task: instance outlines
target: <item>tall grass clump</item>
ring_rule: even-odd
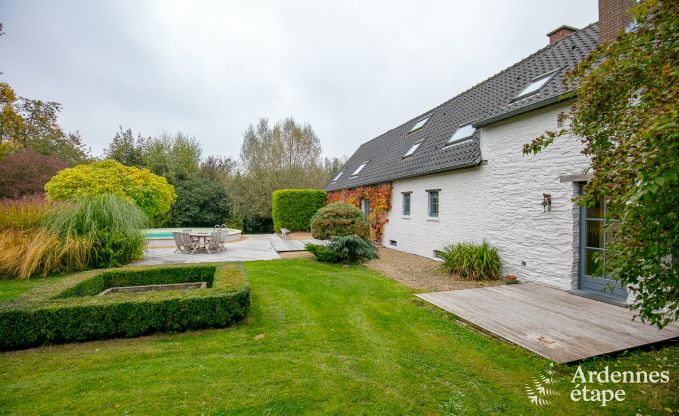
[[[68,237],[62,240],[43,227],[24,230],[4,230],[0,235],[0,277],[25,279],[34,276],[43,276],[60,272],[77,271],[86,269],[93,241],[85,238]]]
[[[492,246],[485,240],[480,244],[464,242],[450,245],[439,253],[438,257],[442,259],[444,268],[453,273],[459,274],[461,277],[473,280],[489,280],[496,279],[500,277],[502,265],[498,249]]]
[[[35,198],[0,202],[0,278],[16,278],[21,279],[58,273],[76,271],[92,268],[113,267],[126,264],[142,256],[145,241],[140,229],[148,225],[148,217],[137,206],[113,195],[85,196],[77,201],[65,203],[56,203]]]
[[[83,197],[67,207],[54,210],[46,217],[44,224],[50,232],[63,241],[70,239],[84,239],[92,242],[92,248],[88,260],[88,267],[95,268],[121,266],[141,257],[145,242],[141,229],[148,226],[149,220],[143,211],[133,203],[128,202],[113,194],[101,194]]]
[[[9,229],[18,230],[23,230],[31,228],[38,227],[45,218],[49,211],[61,204],[52,201],[48,201],[41,195],[32,195],[30,196],[25,196],[19,199],[6,199],[0,200],[0,230],[5,230]]]

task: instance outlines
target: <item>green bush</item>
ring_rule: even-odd
[[[80,165],[62,170],[49,181],[45,186],[48,198],[56,200],[75,200],[87,195],[114,194],[128,201],[133,201],[149,218],[155,224],[160,224],[164,222],[172,204],[175,200],[176,196],[173,186],[167,183],[165,178],[152,173],[147,169],[126,166],[111,160],[107,160],[90,164]]]
[[[306,249],[316,256],[319,261],[335,263],[340,262],[354,264],[361,263],[367,260],[377,258],[377,251],[375,246],[370,242],[356,235],[350,235],[346,236],[333,236],[327,246],[310,244],[307,244]]]
[[[319,245],[311,243],[307,243],[304,248],[311,253],[316,257],[318,261],[330,263],[337,263],[340,261],[335,254],[335,252],[331,250],[327,247],[323,245]]]
[[[498,249],[491,246],[487,241],[480,244],[468,243],[459,243],[451,245],[438,253],[438,257],[442,259],[444,267],[452,273],[458,273],[461,277],[473,280],[488,280],[500,278],[501,269],[502,265]]]
[[[16,299],[0,304],[0,350],[14,350],[42,345],[123,337],[133,337],[160,331],[180,331],[203,328],[228,326],[244,318],[250,306],[250,292],[247,282],[238,264],[221,264],[212,265],[132,268],[111,271],[93,271],[77,273],[27,293]],[[108,285],[131,284],[146,284],[209,280],[212,275],[212,288],[128,293],[118,293],[101,296],[93,295]]]
[[[92,249],[87,262],[90,268],[114,267],[126,264],[141,257],[144,248],[145,240],[140,230],[148,225],[148,218],[136,205],[127,202],[112,194],[103,194],[92,196],[85,196],[68,206],[57,209],[49,213],[43,224],[54,234],[62,240],[70,238],[86,239],[92,241]]]
[[[339,236],[356,235],[366,240],[370,239],[370,224],[361,210],[345,202],[336,202],[319,209],[312,219],[311,224],[311,231],[314,238],[326,240],[334,236]]]
[[[272,192],[272,215],[274,228],[275,232],[280,232],[281,228],[285,228],[291,231],[309,231],[311,220],[314,215],[319,209],[323,207],[327,195],[325,191],[317,189],[283,189]]]
[[[225,223],[229,215],[229,208],[226,192],[224,186],[214,181],[198,177],[190,177],[189,179],[183,180],[176,183],[175,189],[177,194],[177,198],[171,212],[169,224],[173,227],[211,227]]]

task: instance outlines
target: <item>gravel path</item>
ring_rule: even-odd
[[[379,257],[364,264],[368,267],[380,272],[389,277],[417,290],[427,292],[465,289],[497,285],[502,284],[502,280],[490,281],[470,281],[464,280],[443,270],[439,262],[424,257],[382,247],[378,249]]]

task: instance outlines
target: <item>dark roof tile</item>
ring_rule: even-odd
[[[490,120],[496,120],[558,99],[567,93],[563,81],[564,74],[588,55],[598,45],[598,25],[592,24],[555,43],[549,45],[524,59],[444,103],[361,145],[342,168],[343,174],[339,180],[327,184],[326,190],[330,191],[390,181],[472,166],[481,163],[481,155],[478,130],[471,139],[443,148],[459,126],[470,124],[482,124]],[[558,71],[537,93],[518,99],[514,99],[533,79],[552,71]],[[409,134],[414,124],[428,114],[432,116],[423,127]],[[420,140],[424,141],[413,155],[406,158],[402,157],[413,144]],[[365,160],[369,162],[357,176],[350,176]]]

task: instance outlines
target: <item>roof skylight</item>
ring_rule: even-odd
[[[547,74],[532,81],[515,97],[520,98],[534,93],[543,87],[551,78],[556,72],[552,72]]]
[[[410,149],[403,155],[403,158],[408,157],[415,153],[419,147],[423,142],[423,140],[420,140],[412,145]]]
[[[410,130],[409,132],[412,132],[421,128],[424,126],[431,116],[432,115],[428,115],[418,121]]]
[[[452,144],[452,143],[466,139],[472,136],[476,129],[470,124],[468,125],[460,126],[455,132],[449,140],[446,145]]]
[[[366,165],[367,165],[368,161],[364,161],[353,173],[352,176],[358,175],[363,169]]]
[[[341,171],[333,178],[332,182],[336,182],[343,174],[345,172]]]

